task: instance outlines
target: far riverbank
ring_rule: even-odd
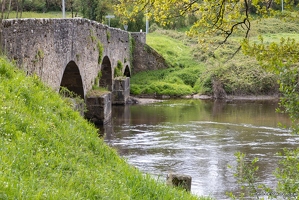
[[[160,96],[154,95],[152,95],[130,96],[130,97],[128,101],[129,104],[147,104],[161,102],[165,100],[176,99],[193,99],[208,100],[212,100],[231,101],[279,101],[280,96],[278,95],[247,95],[241,96],[233,95],[229,95],[222,99],[216,99],[212,97],[214,96],[195,94],[197,95],[190,95],[181,97],[177,97],[164,95]]]

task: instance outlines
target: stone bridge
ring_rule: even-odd
[[[129,93],[129,78],[123,77],[130,77],[132,72],[132,63],[135,62],[137,72],[139,65],[141,70],[145,70],[148,65],[159,66],[161,58],[157,58],[157,53],[150,53],[142,49],[149,49],[142,46],[145,45],[145,33],[131,33],[118,29],[109,27],[91,20],[79,18],[73,18],[71,19],[17,19],[3,20],[2,41],[2,46],[9,58],[13,59],[21,69],[22,68],[27,74],[37,74],[43,82],[47,84],[58,92],[61,86],[65,87],[88,101],[88,93],[95,88],[101,87],[105,88],[113,94],[103,101],[105,102],[120,103],[124,103]],[[112,96],[119,96],[119,90],[126,90],[125,94],[121,91],[121,100]],[[123,82],[115,81],[121,79],[117,77],[122,77]],[[139,58],[148,58],[147,62]]]

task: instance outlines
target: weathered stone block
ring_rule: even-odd
[[[111,93],[103,94],[104,95],[97,97],[98,96],[91,97],[87,97],[86,100],[87,112],[85,113],[85,117],[89,120],[96,124],[104,124],[108,122],[111,118],[111,110],[112,112],[111,103]]]
[[[127,77],[123,79],[115,79],[114,82],[113,92],[112,99],[113,97],[112,103],[115,104],[120,104],[124,105],[126,102],[130,94],[130,79],[131,78]]]
[[[180,187],[186,190],[187,191],[191,191],[191,185],[192,177],[188,175],[180,174],[175,174],[171,173],[167,175],[167,184],[171,186],[178,187]]]

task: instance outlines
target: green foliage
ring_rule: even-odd
[[[170,76],[173,77],[177,77],[181,79],[185,85],[190,85],[188,86],[194,87],[195,83],[202,72],[202,70],[198,67],[189,67],[191,68],[186,68],[174,71]]]
[[[89,97],[99,97],[105,94],[109,93],[109,90],[106,88],[94,85],[93,84],[92,90],[88,91],[86,96]]]
[[[278,76],[273,73],[261,68],[260,63],[251,58],[240,53],[236,54],[231,60],[231,55],[235,52],[238,46],[238,37],[228,41],[222,48],[214,49],[206,49],[200,45],[196,44],[196,40],[189,38],[183,33],[167,30],[159,30],[154,33],[148,34],[147,38],[147,42],[161,54],[165,58],[167,62],[176,67],[165,70],[161,70],[150,72],[134,74],[130,80],[136,90],[132,89],[132,93],[141,93],[141,89],[151,83],[162,80],[168,83],[173,83],[175,79],[177,84],[181,84],[191,86],[194,92],[205,94],[213,95],[213,80],[217,79],[220,83],[227,94],[232,95],[271,95],[279,93],[277,84]],[[158,93],[159,91],[154,91]]]
[[[143,29],[145,22],[145,17],[143,12],[140,12],[134,20],[131,20],[123,23],[126,24],[127,22],[128,27],[128,31],[133,32],[139,32],[141,28],[142,29]],[[122,23],[123,19],[122,21],[122,16],[120,16],[120,23]]]
[[[38,13],[40,12],[33,12],[25,11],[27,12],[22,12],[22,18],[61,18],[62,16],[62,15],[61,11],[57,12],[57,11],[44,12]],[[10,17],[11,18],[16,18],[16,13],[17,15],[16,11],[12,11],[11,10],[9,18]],[[71,17],[71,13],[70,12],[66,12],[66,17],[69,18]],[[21,18],[20,13],[18,13],[18,17]]]
[[[43,51],[39,49],[36,56],[38,59],[43,59],[44,57],[44,52]]]
[[[95,35],[93,30],[91,28],[90,31],[90,37],[92,44],[96,43],[96,47],[98,51],[98,64],[101,64],[103,56],[104,49],[104,45],[101,42]],[[94,49],[95,51],[95,46]]]
[[[65,87],[60,87],[59,93],[65,100],[66,104],[67,104],[71,107],[76,111],[81,112],[79,113],[83,116],[85,111],[87,111],[86,108],[87,108],[85,103],[84,99],[83,99],[75,93],[69,90]]]
[[[133,55],[135,48],[135,41],[133,37],[132,38],[131,34],[129,34],[129,44],[130,58],[130,64],[132,69],[133,67]]]
[[[76,58],[78,62],[80,59],[80,54],[76,54]]]
[[[263,67],[267,69],[276,73],[279,77],[280,92],[283,94],[280,105],[284,108],[283,111],[289,115],[292,121],[292,128],[294,133],[299,133],[298,120],[299,113],[298,78],[298,73],[299,53],[297,49],[298,43],[295,38],[288,38],[286,39],[282,37],[279,42],[273,42],[268,43],[263,37],[259,37],[259,42],[250,43],[248,40],[245,40],[242,47],[244,52],[245,53],[256,58]]]
[[[236,176],[237,182],[240,186],[241,184],[241,191],[238,198],[231,192],[228,192],[227,195],[229,195],[232,199],[242,199],[249,196],[258,198],[259,200],[260,192],[259,190],[258,192],[258,188],[262,186],[257,184],[258,179],[256,174],[258,170],[258,166],[257,165],[258,159],[256,158],[250,161],[246,160],[245,154],[243,153],[237,152],[236,151],[235,156],[237,160],[237,166],[234,168],[231,166],[228,167],[233,168],[234,174],[235,178]]]
[[[98,40],[97,45],[98,53],[99,51],[98,58],[98,63],[99,65],[102,61],[104,49],[103,43],[102,45],[101,41]]]
[[[23,6],[24,10],[31,11],[35,11],[42,12],[46,10],[46,3],[45,1],[35,0],[25,0],[22,2],[24,2]]]
[[[150,26],[149,31],[151,33],[155,32],[161,29],[156,23],[154,23]]]
[[[258,40],[251,42],[249,40],[245,40],[242,45],[243,52],[248,55],[253,57],[258,61],[261,66],[270,71],[276,73],[278,77],[279,89],[282,95],[280,103],[282,109],[281,111],[288,114],[292,122],[292,132],[298,134],[299,132],[299,125],[298,121],[299,113],[299,94],[298,81],[299,73],[298,68],[299,58],[299,53],[297,49],[298,45],[298,36],[285,38],[284,35],[280,35],[279,39],[269,38],[265,33],[263,36],[259,36]],[[293,150],[289,150],[285,149],[283,153],[279,154],[281,157],[280,165],[276,170],[275,174],[278,181],[277,188],[274,190],[269,188],[264,185],[260,186],[261,192],[259,193],[272,198],[294,199],[298,197],[299,188],[298,179],[298,170],[299,162],[298,155],[299,149]],[[274,27],[279,31],[281,31],[281,27],[289,24],[291,22]],[[249,172],[250,171],[255,170],[253,166],[245,164]],[[245,177],[245,181],[255,183],[257,180],[251,180],[250,177]],[[243,185],[243,187],[248,187],[248,185]],[[236,176],[240,178],[240,175]]]
[[[97,129],[80,116],[78,112],[73,111],[59,95],[42,83],[37,76],[26,76],[4,58],[0,58],[0,144],[1,148],[0,155],[1,161],[0,194],[1,198],[10,199],[149,199],[200,199],[186,192],[169,187],[147,175],[145,175],[119,157],[116,151],[108,147],[98,135]]]
[[[35,56],[35,60],[32,61],[35,63],[36,63],[43,59],[44,57],[44,52],[43,51],[39,49],[36,54]]]
[[[167,69],[159,70],[143,72],[134,75],[131,79],[131,93],[137,95],[143,94],[160,95],[164,95],[179,96],[186,95],[194,93],[194,92],[193,88],[189,85],[184,84],[184,82],[181,78],[176,75],[177,76],[172,76],[171,73],[173,73],[177,70],[174,68],[171,68]]]
[[[147,44],[153,48],[166,59],[167,62],[172,66],[178,66],[182,68],[186,67],[199,66],[198,62],[194,61],[191,52],[192,50],[188,45],[184,44],[183,39],[185,37],[180,34],[179,33],[177,37],[174,36],[175,32],[173,31],[167,31],[169,32],[154,33],[148,34],[147,37]]]
[[[111,33],[108,29],[106,32],[107,38],[108,43],[109,42],[111,37]]]
[[[91,35],[91,37],[90,35],[92,43],[94,43],[97,39],[95,35]]]
[[[81,4],[82,4],[81,8],[81,12],[82,12],[84,18],[89,18],[87,19],[95,20],[97,17],[96,9],[98,5],[97,6],[98,2],[99,1],[93,0],[88,1],[82,0],[81,0]]]
[[[117,62],[117,65],[114,69],[114,77],[119,77],[123,76],[122,69],[123,71],[123,65],[121,61],[119,59]]]
[[[252,29],[251,33],[250,31],[251,36],[257,36],[265,34],[269,34],[286,33],[298,33],[299,31],[298,22],[297,22],[293,20],[288,21],[282,20],[278,18],[268,18],[266,19],[253,21]]]
[[[92,88],[94,90],[101,88],[99,86],[100,83],[99,82],[102,76],[102,72],[100,71],[99,71],[97,76],[94,81]]]
[[[284,149],[283,153],[278,154],[281,158],[279,165],[275,172],[275,175],[277,179],[277,188],[273,189],[264,184],[260,183],[257,176],[258,168],[258,158],[254,158],[252,161],[248,159],[245,154],[238,152],[235,155],[237,159],[237,163],[236,167],[228,166],[233,169],[233,171],[241,190],[240,194],[235,195],[231,192],[227,192],[227,195],[234,199],[244,199],[249,197],[254,197],[257,199],[263,198],[272,199],[296,199],[299,191],[299,186],[298,181],[299,175],[299,168],[298,170],[299,161],[298,157],[299,153],[299,149],[294,150],[290,150]]]
[[[181,96],[191,94],[194,92],[192,88],[190,86],[173,83],[165,82],[161,81],[157,81],[145,86],[142,86],[142,89],[141,87],[137,85],[131,84],[131,93],[135,95],[145,94],[158,95],[164,95],[177,96]]]
[[[281,153],[278,155],[284,158],[279,162],[279,168],[277,168],[275,174],[278,180],[277,189],[277,193],[285,194],[285,196],[294,198],[299,192],[299,182],[298,184],[299,176],[299,167],[298,169],[299,164],[299,160],[298,158],[299,154],[299,150],[298,148],[295,150],[290,150],[284,149],[283,153]]]
[[[256,67],[257,63],[250,60],[245,60],[243,57],[242,63],[228,63],[223,66],[213,67],[210,68],[198,78],[204,82],[201,83],[204,89],[208,91],[213,87],[212,79],[216,79],[223,84],[223,88],[227,94],[234,95],[270,95],[278,93],[278,87],[277,83],[278,77],[274,74],[266,71],[258,67]]]

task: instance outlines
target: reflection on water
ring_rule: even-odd
[[[168,172],[174,172],[186,174],[192,176],[192,193],[200,195],[210,195],[218,199],[226,199],[225,191],[237,191],[237,187],[231,171],[226,166],[235,164],[234,152],[238,151],[248,154],[250,158],[259,157],[260,178],[263,182],[274,186],[274,179],[271,173],[277,166],[278,158],[275,154],[285,148],[295,148],[299,142],[299,138],[290,134],[288,130],[277,127],[278,122],[290,123],[285,115],[275,113],[276,102],[244,102],[240,103],[232,102],[228,103],[193,100],[174,100],[155,104],[113,107],[112,122],[101,129],[105,132],[105,141],[110,145],[116,148],[122,156],[126,158],[128,162],[143,171],[165,179]]]

